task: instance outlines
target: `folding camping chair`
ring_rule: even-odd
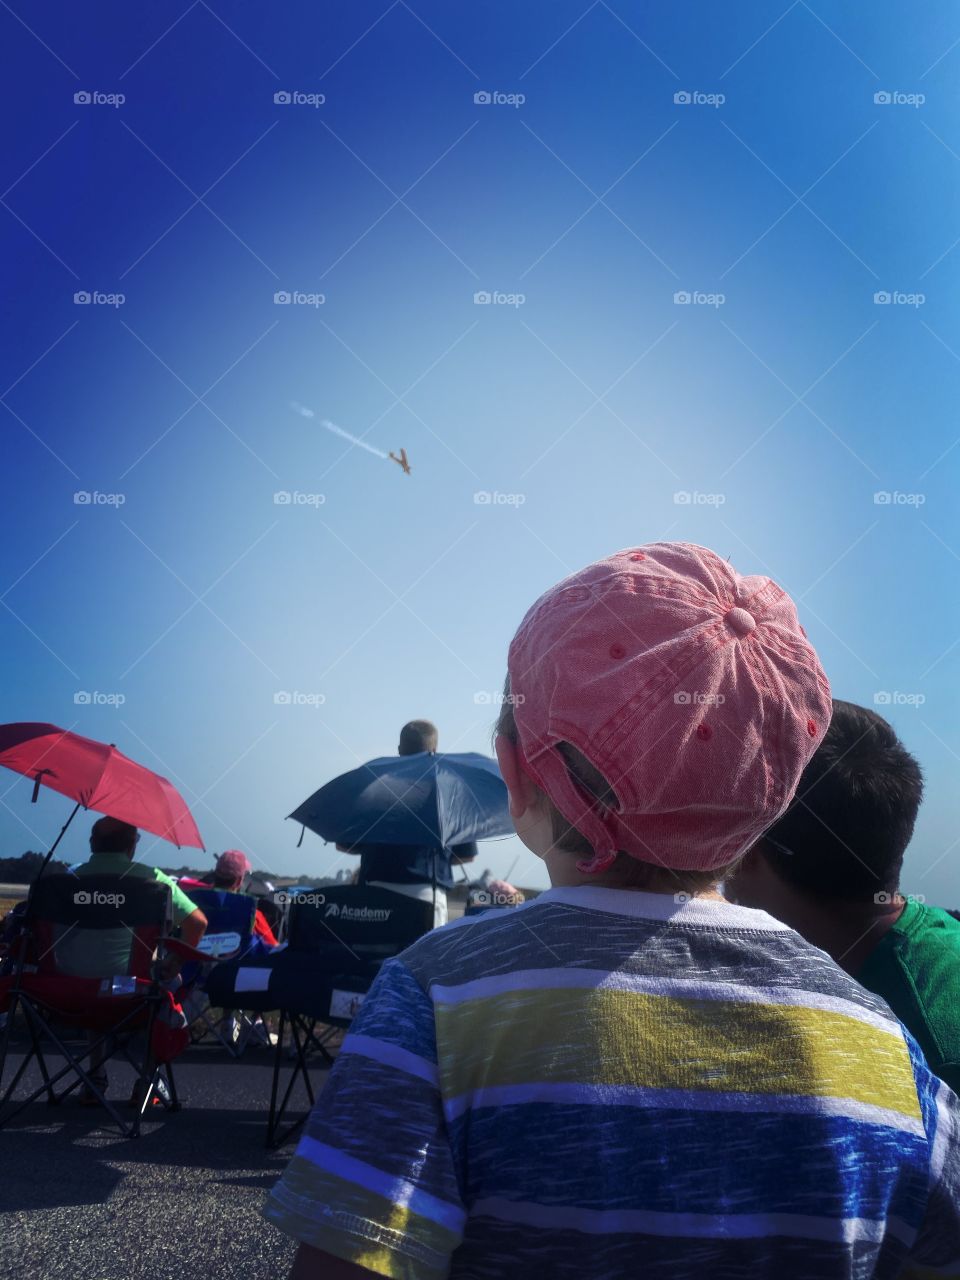
[[[301,895],[290,904],[286,947],[253,963],[218,965],[208,980],[208,993],[217,1004],[239,1004],[258,1011],[279,1010],[278,1040],[276,1044],[266,1142],[271,1149],[288,1140],[305,1121],[307,1112],[291,1123],[286,1118],[297,1081],[301,1082],[311,1108],[316,1099],[309,1073],[309,1057],[320,1056],[328,1067],[335,1060],[328,1047],[333,1037],[348,1028],[383,962],[404,949],[434,926],[434,904],[370,886],[336,885]],[[281,1080],[285,1058],[292,1051],[290,1074],[281,1096]]]
[[[189,959],[199,954],[178,940],[166,936],[171,916],[169,887],[163,883],[120,876],[77,877],[68,874],[44,876],[32,887],[23,930],[16,942],[13,971],[0,979],[0,1011],[9,1013],[0,1043],[0,1089],[6,1067],[15,1015],[21,1010],[31,1045],[0,1098],[0,1128],[45,1093],[50,1106],[58,1104],[82,1085],[104,1107],[125,1137],[139,1137],[141,1117],[156,1095],[170,1111],[180,1109],[170,1060],[188,1041],[172,995],[153,976],[154,955],[169,949]],[[96,1082],[96,1066],[120,1054],[136,1069],[139,1106],[128,1123]],[[30,1063],[36,1061],[43,1083],[25,1098],[13,1103],[13,1094]],[[127,963],[120,975],[105,958],[107,945],[121,940],[128,944]],[[82,1050],[65,1042],[63,1027],[91,1033]],[[51,1074],[47,1056],[52,1050],[66,1062]],[[146,1037],[142,1055],[133,1042],[139,1032]],[[58,1092],[54,1086],[71,1075],[74,1081]]]
[[[178,995],[191,1025],[191,1041],[198,1044],[211,1033],[233,1057],[239,1058],[249,1042],[254,1026],[254,1020],[244,1009],[220,1009],[217,1017],[206,990],[206,981],[215,964],[234,959],[242,961],[253,945],[256,902],[252,896],[213,888],[201,889],[192,887],[188,891],[191,900],[207,917],[207,930],[197,947],[208,959],[184,966],[182,973],[183,991]],[[232,1034],[236,1026],[238,1034]]]

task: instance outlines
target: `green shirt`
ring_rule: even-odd
[[[883,938],[856,976],[863,985],[883,998],[919,1043],[932,1070],[956,1092],[960,1093],[960,922],[943,910],[909,900],[899,918]]]
[[[70,930],[56,943],[57,967],[63,972],[86,977],[102,977],[127,974],[132,936],[128,928],[122,927],[117,929],[89,930]],[[101,852],[92,854],[88,861],[75,868],[78,877],[118,875],[138,879],[153,879],[168,885],[171,891],[173,926],[177,926],[196,909],[195,905],[171,877],[157,869],[131,859],[123,853]]]

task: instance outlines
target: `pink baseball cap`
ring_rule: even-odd
[[[242,851],[236,850],[222,852],[217,859],[215,866],[216,874],[224,878],[229,877],[240,879],[252,869],[252,863]]]
[[[768,577],[741,575],[711,550],[679,541],[630,548],[585,567],[544,593],[526,614],[510,646],[508,660],[511,696],[524,768],[594,849],[594,859],[577,865],[584,872],[607,870],[619,851],[667,868],[709,870],[729,863],[756,841],[790,804],[804,767],[827,731],[831,716],[830,687],[789,596]],[[574,781],[556,744],[566,742],[578,750],[612,785],[619,807],[603,808]]]

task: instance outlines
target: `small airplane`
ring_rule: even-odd
[[[390,451],[388,456],[401,467],[405,475],[411,475],[411,468],[408,461],[405,449],[401,447],[399,456]]]

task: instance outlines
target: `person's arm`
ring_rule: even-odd
[[[205,933],[208,923],[206,916],[200,909],[196,908],[181,921],[180,930],[182,940],[191,946],[196,947]]]
[[[442,1280],[449,1274],[451,1256],[461,1243],[467,1216],[441,1100],[433,1002],[401,959],[390,959],[383,965],[342,1045],[291,1162],[263,1208],[267,1219],[302,1243],[293,1274],[299,1280],[358,1280],[367,1275]]]
[[[935,1275],[939,1278],[960,1277],[960,1100],[946,1084],[931,1075],[925,1079],[918,1072],[918,1090],[929,1097],[927,1131],[930,1144],[930,1183],[925,1216],[901,1273],[903,1280],[924,1280]]]
[[[289,1274],[288,1280],[368,1280],[374,1273],[369,1270],[301,1242],[292,1268]]]

